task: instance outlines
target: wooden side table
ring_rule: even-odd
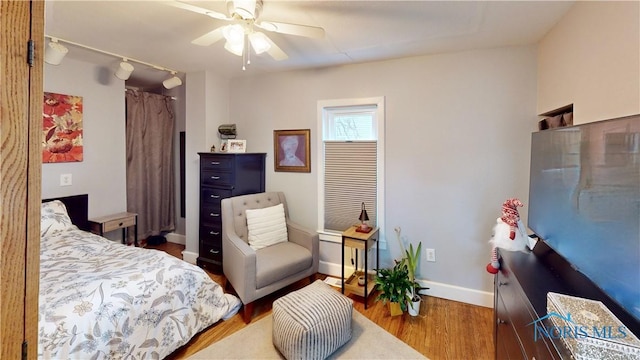
[[[122,243],[127,245],[127,237],[129,228],[133,226],[134,228],[134,246],[138,247],[138,238],[137,217],[136,213],[124,212],[120,213],[89,219],[91,232],[102,236],[106,233],[115,230],[122,229]]]
[[[368,252],[378,240],[379,232],[379,228],[375,227],[368,233],[362,233],[356,231],[357,226],[353,226],[342,233],[342,293],[349,292],[363,297],[366,310],[368,301],[368,295],[372,293],[375,288],[375,282],[368,273]],[[364,280],[364,286],[358,285],[358,257],[356,251],[355,266],[356,271],[345,281],[345,266],[344,262],[345,252],[345,247],[354,248],[360,250],[364,250]],[[376,273],[379,266],[379,247],[376,243]]]

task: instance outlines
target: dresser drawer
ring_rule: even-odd
[[[536,334],[536,327],[534,323],[539,319],[526,297],[520,285],[514,276],[505,276],[503,272],[499,272],[497,279],[498,294],[499,302],[505,309],[509,309],[508,316],[511,324],[518,338],[526,359],[550,359],[557,358],[548,347],[548,339],[541,336],[543,334]]]
[[[214,245],[202,242],[201,241],[200,247],[200,251],[199,256],[217,262],[222,263],[222,250],[221,246]]]
[[[210,157],[201,159],[201,170],[206,171],[211,171],[209,170],[218,171],[231,171],[233,163],[233,159],[228,157],[222,156],[217,157]]]
[[[496,360],[513,359],[521,359],[526,358],[522,348],[522,344],[519,338],[516,330],[509,317],[502,299],[499,295],[497,295],[496,308],[496,336],[498,340],[496,343]]]
[[[227,187],[231,187],[233,183],[233,174],[229,173],[210,171],[203,171],[201,180],[203,185]]]
[[[220,224],[221,222],[221,211],[220,207],[212,206],[202,206],[200,214],[200,220],[203,225]]]
[[[220,207],[220,203],[222,199],[227,198],[231,196],[231,190],[212,188],[202,188],[201,195],[200,199],[203,206],[215,206]]]
[[[222,232],[220,224],[213,224],[209,225],[204,225],[200,226],[200,240],[209,244],[221,246]]]

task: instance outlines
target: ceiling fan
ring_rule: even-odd
[[[182,9],[205,15],[213,18],[230,22],[230,24],[219,27],[195,39],[191,43],[202,46],[208,46],[222,39],[226,39],[225,50],[247,59],[246,63],[249,64],[250,47],[258,54],[266,53],[276,60],[283,60],[288,58],[287,54],[283,51],[264,33],[260,29],[272,32],[314,38],[324,38],[324,29],[320,27],[278,22],[258,20],[262,10],[263,0],[226,0],[228,15],[180,1],[170,1],[165,4]]]

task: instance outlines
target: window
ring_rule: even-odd
[[[383,215],[383,160],[384,98],[378,98],[334,100],[318,101],[319,133],[318,159],[319,169],[319,207],[318,222],[321,240],[341,242],[340,233],[352,225],[357,224],[362,202],[365,202],[370,225],[382,227]]]

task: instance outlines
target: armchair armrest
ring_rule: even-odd
[[[255,294],[256,287],[256,252],[243,240],[236,235],[235,232],[227,231],[223,233],[222,243],[223,251],[223,271],[226,278],[232,284],[238,295],[244,304],[252,302]]]
[[[319,234],[316,232],[302,226],[291,221],[287,217],[286,222],[287,224],[288,240],[306,248],[313,254],[313,261],[314,271],[317,272],[319,260]]]

